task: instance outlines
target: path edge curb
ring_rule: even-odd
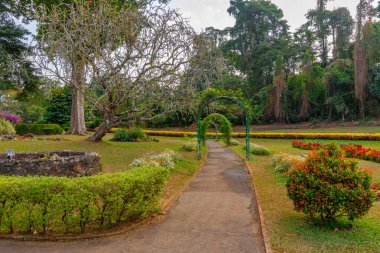
[[[131,223],[128,227],[119,229],[113,232],[95,234],[91,235],[86,235],[82,236],[78,235],[74,236],[56,236],[46,237],[42,236],[22,235],[10,235],[0,234],[0,240],[25,241],[37,241],[56,242],[75,241],[96,239],[114,236],[125,234],[147,224],[158,222],[157,218],[161,214],[153,214],[152,216],[142,220],[138,220]],[[205,157],[199,166],[197,170],[187,182],[181,188],[178,192],[161,206],[161,211],[167,212],[172,206],[175,201],[181,196],[183,192],[187,190],[191,182],[202,170],[204,166],[208,159],[207,150]]]

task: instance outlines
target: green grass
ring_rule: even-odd
[[[59,136],[45,136],[37,137],[42,139],[51,138],[62,138],[66,139],[62,141],[42,140],[22,140],[0,142],[0,152],[4,154],[7,149],[14,149],[16,153],[19,152],[29,152],[46,151],[65,150],[92,151],[101,154],[102,173],[110,173],[120,171],[128,168],[128,166],[134,159],[142,156],[147,153],[158,152],[162,151],[166,149],[171,149],[181,154],[182,158],[178,166],[196,161],[196,156],[195,152],[184,152],[180,151],[182,145],[188,141],[183,138],[178,138],[162,137],[158,138],[161,142],[143,142],[127,143],[110,141],[113,135],[107,135],[102,142],[94,143],[86,141],[87,136],[81,136],[61,135]]]
[[[287,196],[285,185],[285,177],[278,173],[276,173],[271,165],[271,157],[265,157],[252,156],[252,161],[247,163],[252,173],[254,182],[257,189],[257,196],[264,214],[266,227],[270,238],[270,243],[273,249],[280,252],[380,252],[380,202],[376,202],[371,210],[363,219],[353,221],[353,228],[349,230],[331,229],[324,227],[313,226],[304,214],[294,211],[292,202]],[[274,154],[278,152],[284,152],[292,154],[305,154],[308,152],[296,149],[291,146],[291,140],[271,140],[255,139],[251,142],[267,147]],[[359,167],[368,167],[372,169],[375,182],[380,182],[380,164],[359,160]],[[380,149],[380,142],[373,142],[357,141],[365,147],[376,147]],[[237,153],[242,157],[245,157],[245,151],[238,147],[230,147]],[[344,141],[336,141],[337,145],[338,143],[348,143]]]

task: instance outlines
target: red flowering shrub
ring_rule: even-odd
[[[288,196],[293,200],[296,210],[301,211],[313,218],[319,216],[325,222],[333,221],[335,217],[346,216],[351,220],[358,218],[366,214],[374,202],[376,197],[375,190],[371,187],[372,179],[371,172],[366,170],[359,169],[356,161],[345,159],[345,153],[334,144],[329,144],[319,150],[315,150],[310,153],[304,164],[290,170],[288,179],[286,184],[288,192]]]

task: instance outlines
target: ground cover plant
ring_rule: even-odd
[[[292,201],[287,197],[287,190],[285,186],[287,177],[281,173],[276,172],[272,165],[272,157],[256,156],[247,164],[252,175],[256,190],[256,194],[265,219],[265,228],[269,237],[271,248],[279,252],[377,252],[380,248],[380,210],[380,202],[376,201],[373,206],[363,218],[353,221],[350,226],[343,220],[339,219],[341,226],[337,227],[329,228],[325,226],[317,226],[302,213],[295,211]],[[295,156],[304,155],[310,151],[293,148],[290,144],[291,140],[280,140],[258,139],[254,142],[269,148],[273,154],[284,153]],[[364,168],[368,168],[373,170],[373,182],[380,183],[380,165],[370,161],[358,160],[359,167]],[[380,148],[380,142],[361,141],[362,146],[370,146],[376,148]],[[245,159],[245,153],[240,147],[229,147]],[[342,144],[342,141],[336,140],[337,145]],[[320,144],[325,144],[322,140]],[[244,140],[240,140],[242,144]]]
[[[123,142],[132,142],[145,141],[147,140],[147,136],[146,135],[141,129],[137,128],[132,128],[134,129],[122,129],[115,131],[113,136],[112,141]]]

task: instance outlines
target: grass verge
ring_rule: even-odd
[[[247,163],[252,174],[254,183],[257,191],[256,193],[260,203],[265,219],[265,226],[268,232],[270,244],[273,249],[279,252],[380,252],[380,203],[376,202],[368,214],[362,219],[354,221],[352,229],[348,230],[340,229],[333,229],[315,226],[307,219],[306,215],[294,211],[292,202],[287,196],[285,185],[285,176],[275,172],[271,165],[271,157],[264,157],[252,156],[252,161]],[[295,154],[308,153],[292,148],[290,140],[255,140],[254,143],[267,147],[272,153],[281,152]],[[365,161],[359,161],[360,167],[369,167],[373,169],[375,182],[380,182],[380,166],[374,163]],[[245,151],[240,147],[232,147],[230,148],[243,158],[245,157]],[[369,143],[357,142],[370,147]],[[378,143],[372,142],[372,146],[378,146]]]

